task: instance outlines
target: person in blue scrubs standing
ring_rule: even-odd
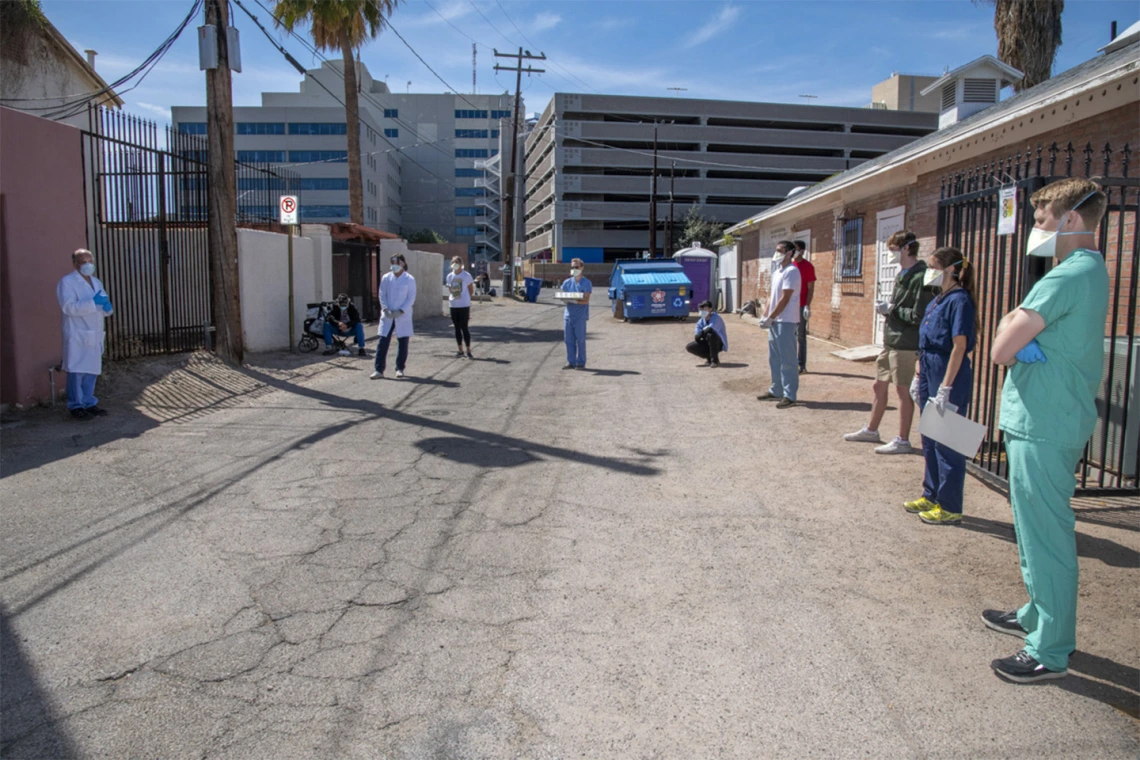
[[[1054,266],[1032,288],[1019,307],[1000,321],[990,354],[994,363],[1009,366],[1002,389],[999,419],[1007,455],[1009,491],[1021,569],[1028,603],[1016,611],[984,610],[981,617],[988,628],[1025,639],[1024,647],[1014,655],[990,662],[996,676],[1019,684],[1066,677],[1069,658],[1076,647],[1076,616],[1079,572],[1072,498],[1076,484],[1075,470],[1098,419],[1097,396],[1103,376],[1109,279],[1104,257],[1096,248],[1100,224],[1107,208],[1107,196],[1097,184],[1087,179],[1070,178],[1047,185],[1033,195],[1035,225],[1027,241],[1026,255],[1053,258]]]
[[[919,363],[918,390],[920,414],[943,414],[955,407],[958,414],[967,415],[974,375],[968,354],[973,351],[976,339],[976,309],[973,295],[974,281],[973,267],[957,248],[943,247],[932,253],[924,279],[924,287],[941,288],[941,292],[927,308],[919,332]],[[948,525],[961,523],[963,509],[966,456],[923,435],[922,446],[925,462],[923,497],[903,504],[906,511],[917,514],[925,524]],[[928,400],[932,401],[930,409],[925,406]]]
[[[578,300],[566,300],[564,317],[564,335],[567,352],[567,363],[563,366],[563,370],[584,369],[586,364],[586,326],[589,316],[589,302],[593,284],[583,276],[584,262],[577,257],[571,260],[570,277],[561,284],[560,290],[564,292],[582,293],[583,297]]]

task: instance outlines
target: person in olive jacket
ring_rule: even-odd
[[[899,230],[888,239],[888,248],[900,271],[889,299],[875,303],[875,311],[884,317],[883,341],[884,347],[877,360],[877,376],[873,386],[874,397],[871,418],[866,427],[844,436],[845,441],[880,443],[874,450],[880,454],[903,454],[912,452],[909,435],[913,420],[915,405],[911,395],[911,386],[914,381],[919,341],[919,328],[927,308],[935,296],[933,289],[923,286],[927,265],[916,257],[920,247],[913,232]],[[895,386],[899,409],[899,434],[890,442],[883,444],[878,429],[888,405],[888,387]]]

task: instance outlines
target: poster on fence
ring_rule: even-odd
[[[1015,233],[1017,218],[1017,201],[1016,194],[1018,189],[1014,186],[1000,188],[999,201],[998,235],[1010,235]]]

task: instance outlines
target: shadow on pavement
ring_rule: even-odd
[[[449,388],[457,388],[461,387],[459,383],[452,381],[440,380],[430,377],[420,377],[408,375],[398,381],[400,382],[421,385],[428,385]]]
[[[839,402],[817,401],[799,399],[800,405],[809,409],[832,411],[847,411],[870,412],[873,404],[864,402]]]
[[[1111,540],[1087,535],[1078,531],[1076,537],[1078,556],[1099,560],[1111,566],[1135,569],[1140,562],[1140,552]],[[1016,543],[1013,524],[969,515],[966,515],[960,523],[961,527],[971,531],[993,536],[1011,543]]]
[[[729,369],[742,368],[746,368],[750,366],[748,363],[738,362],[725,362],[721,361],[718,368]],[[698,367],[703,367],[704,365],[697,364]]]
[[[6,758],[19,757],[58,758],[62,760],[79,756],[70,738],[62,731],[57,714],[35,675],[34,667],[25,657],[18,638],[10,624],[10,617],[5,608],[0,604],[0,682],[4,683],[0,702],[0,755]]]
[[[1140,670],[1109,659],[1078,650],[1069,659],[1070,678],[1061,680],[1056,684],[1069,691],[1095,699],[1125,712],[1135,719],[1140,717]],[[1076,673],[1089,678],[1073,678]]]
[[[505,446],[495,443],[489,445],[469,438],[453,436],[440,437],[421,439],[415,443],[416,447],[427,453],[442,457],[456,463],[472,465],[484,468],[498,468],[515,467],[536,462],[541,460],[526,450]]]
[[[822,372],[811,370],[806,371],[808,372],[801,373],[801,376],[806,375],[821,377],[833,377],[866,380],[874,380],[873,376],[846,373],[830,372]]]
[[[598,376],[617,377],[615,376],[640,375],[640,372],[627,370],[618,370],[596,369],[587,366],[582,370]]]

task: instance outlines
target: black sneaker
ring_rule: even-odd
[[[575,369],[575,365],[568,363],[561,368],[564,370],[571,370]]]
[[[322,352],[322,355],[327,356],[334,355],[338,353],[338,349],[330,347]]]
[[[776,409],[784,409],[789,407],[796,406],[798,402],[795,400],[784,397],[776,405]]]
[[[96,416],[105,416],[109,413],[107,411],[97,406],[86,407],[85,410],[89,415]]]
[[[1028,633],[1018,622],[1016,611],[1004,612],[996,610],[984,610],[981,617],[985,625],[990,629],[1025,639]]]
[[[1067,669],[1056,671],[1047,669],[1031,656],[1023,649],[1013,656],[992,661],[991,667],[997,675],[1010,681],[1018,683],[1029,683],[1064,678],[1068,673]]]
[[[456,351],[455,358],[464,358],[465,354],[462,350]]]
[[[474,360],[474,358],[473,354],[469,349],[466,354],[466,358],[470,360]]]
[[[763,401],[782,401],[784,397],[771,394],[767,392],[757,396],[757,399]]]
[[[91,421],[94,417],[87,409],[81,408],[75,408],[70,410],[70,413],[72,417],[79,421]]]
[[[360,357],[365,357],[368,355],[366,349],[362,347],[358,349],[357,355]]]

